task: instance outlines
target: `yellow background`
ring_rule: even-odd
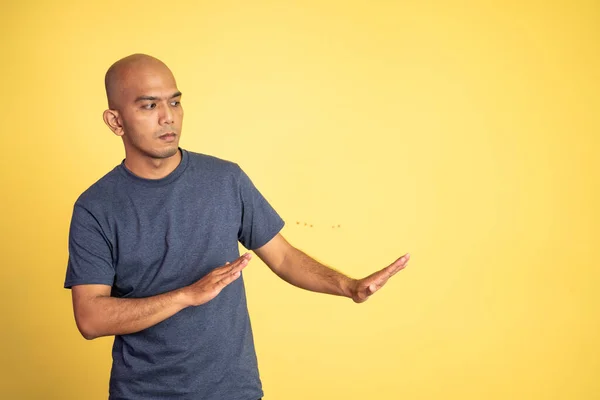
[[[86,342],[75,329],[68,290],[62,289],[67,258],[67,234],[73,204],[79,194],[123,159],[122,143],[105,127],[100,116],[105,107],[103,74],[112,61],[134,52],[149,53],[165,61],[176,74],[185,111],[182,147],[239,162],[287,222],[283,234],[294,244],[320,260],[355,277],[364,276],[410,251],[411,264],[366,304],[302,291],[285,284],[255,258],[245,275],[261,373],[267,400],[342,399],[600,399],[600,312],[599,308],[600,142],[600,4],[596,1],[519,2],[441,1],[106,1],[3,1],[0,15],[2,151],[0,156],[2,223],[0,397],[7,399],[106,399],[112,337]]]

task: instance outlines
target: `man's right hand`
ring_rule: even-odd
[[[122,335],[135,333],[153,326],[189,306],[195,306],[206,303],[218,295],[224,287],[239,278],[241,270],[246,267],[251,258],[250,254],[246,253],[235,261],[215,269],[201,279],[191,285],[169,292],[145,298],[117,298],[111,296],[111,285],[93,284],[76,285],[72,287],[73,304],[76,323],[83,336],[87,339],[111,335]]]
[[[231,263],[228,262],[224,265],[213,270],[205,276],[191,285],[182,289],[183,294],[185,295],[186,303],[191,306],[197,306],[208,302],[214,298],[228,285],[237,279],[241,276],[241,272],[248,264],[252,256],[250,253],[246,253]]]

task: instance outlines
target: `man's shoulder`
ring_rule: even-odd
[[[86,208],[104,204],[114,198],[114,194],[121,179],[118,169],[121,167],[117,166],[103,176],[85,190],[78,198],[75,204]]]
[[[220,174],[231,174],[238,175],[241,169],[239,165],[235,162],[214,156],[202,153],[187,151],[190,163],[195,169],[213,174],[217,173]]]

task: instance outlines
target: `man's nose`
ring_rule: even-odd
[[[169,104],[168,104],[164,106],[163,106],[161,111],[159,124],[160,122],[161,126],[163,124],[172,124],[174,121],[174,114]]]

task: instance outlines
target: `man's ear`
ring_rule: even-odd
[[[112,130],[115,135],[119,136],[123,136],[124,132],[119,115],[119,112],[116,110],[106,109],[103,114],[103,119],[106,125]]]

